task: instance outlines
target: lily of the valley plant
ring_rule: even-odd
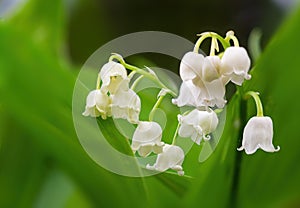
[[[170,169],[175,170],[180,175],[184,174],[182,165],[184,160],[185,154],[182,148],[176,144],[176,137],[190,138],[194,143],[198,145],[211,139],[211,135],[218,127],[219,121],[217,112],[224,108],[227,102],[225,95],[226,93],[226,85],[230,82],[236,85],[241,86],[245,80],[249,80],[251,76],[249,73],[251,62],[247,52],[245,48],[239,46],[238,40],[232,31],[229,31],[224,38],[217,34],[212,32],[201,33],[192,51],[187,52],[183,57],[180,64],[179,72],[182,82],[178,95],[162,83],[156,74],[150,68],[142,69],[126,63],[122,56],[118,54],[112,54],[107,63],[103,65],[98,75],[96,88],[89,93],[86,99],[86,107],[83,113],[84,116],[100,117],[104,120],[109,117],[125,119],[129,122],[136,125],[131,144],[132,151],[138,156],[147,157],[150,155],[157,154],[156,162],[153,164],[147,164],[145,168],[152,170],[161,172]],[[242,145],[238,150],[245,150],[246,154],[254,154],[259,148],[267,152],[275,152],[279,150],[279,147],[275,148],[272,143],[273,135],[273,126],[272,119],[263,115],[263,107],[257,92],[250,91],[245,94],[245,98],[252,96],[256,102],[257,112],[257,116],[251,118],[245,127],[242,141]],[[177,128],[174,132],[173,140],[171,144],[164,143],[162,136],[163,130],[159,123],[153,121],[153,114],[167,94],[173,96],[172,103],[178,107],[189,106],[188,110],[177,116],[178,122]],[[139,117],[141,110],[141,101],[138,95],[134,90],[136,85],[142,79],[149,79],[157,83],[161,90],[157,97],[157,101],[149,114],[149,119],[141,121]],[[209,55],[205,56],[199,52],[201,44],[207,38],[211,39],[211,46]],[[219,44],[221,44],[224,51],[219,52]],[[132,81],[135,74],[140,76]],[[128,75],[127,70],[131,71]]]

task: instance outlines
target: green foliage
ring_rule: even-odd
[[[297,130],[298,120],[297,106],[299,90],[300,60],[297,56],[300,45],[298,39],[300,31],[300,10],[289,19],[275,36],[259,58],[255,69],[251,72],[253,78],[249,81],[233,96],[228,105],[224,132],[215,150],[207,160],[202,163],[198,162],[199,154],[204,147],[193,146],[187,155],[184,167],[187,176],[181,177],[169,172],[145,178],[132,178],[119,176],[100,167],[88,156],[78,141],[72,119],[72,92],[78,70],[67,64],[65,59],[59,55],[64,39],[65,16],[62,2],[58,0],[49,2],[32,0],[18,14],[7,21],[0,23],[0,125],[0,207],[141,207],[164,207],[168,206],[179,207],[296,207],[300,205],[300,169],[297,164],[300,156],[299,146],[300,142]],[[243,127],[250,116],[254,116],[253,105],[243,103],[240,92],[248,90],[260,90],[266,114],[273,118],[275,132],[274,143],[281,146],[280,153],[270,154],[259,151],[251,156],[235,151],[239,144]],[[121,138],[116,129],[112,129],[112,120],[98,121],[107,138],[114,137],[109,141],[122,152],[131,154],[126,138]],[[176,126],[176,114],[169,97],[161,105],[167,116],[175,119],[167,119],[169,128],[165,130],[164,137],[169,141]],[[140,92],[143,101],[149,101],[145,109],[150,109],[153,103],[150,99],[149,92]],[[151,95],[156,95],[157,91],[153,90]],[[123,142],[118,147],[118,141]]]

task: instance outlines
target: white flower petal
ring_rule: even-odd
[[[242,145],[238,150],[240,151],[244,149],[246,153],[247,154],[251,154],[255,153],[257,149],[261,148],[263,150],[267,152],[274,152],[279,151],[280,147],[274,148],[274,147],[272,143],[273,135],[273,126],[272,119],[269,117],[257,117],[257,116],[251,118],[246,125],[244,129],[243,136]]]
[[[183,116],[179,116],[178,118],[180,125],[178,132],[179,136],[184,137],[191,137],[192,141],[193,141],[199,145],[201,141],[202,138],[211,133],[217,128],[218,122],[218,118],[216,114],[213,110],[209,109],[208,111],[201,111],[197,109],[195,109],[189,113],[188,114]]]
[[[162,130],[159,124],[155,122],[145,121],[140,121],[133,135],[131,147],[134,152],[138,151],[140,155],[145,157],[145,156],[149,155],[152,151],[158,153],[162,151],[161,149],[164,144],[161,140],[162,134]]]
[[[221,61],[221,74],[225,76],[228,76],[232,82],[238,85],[241,85],[245,78],[246,79],[250,79],[251,77],[248,73],[248,72],[250,68],[251,62],[247,52],[243,47],[228,47],[225,51]]]
[[[188,105],[189,106],[197,106],[197,100],[199,96],[200,92],[200,88],[198,88],[193,84],[191,80],[189,81],[182,82],[180,89],[179,95],[176,99],[172,99],[172,103],[180,107]]]
[[[183,57],[180,64],[180,68],[179,72],[182,79],[184,81],[192,80],[194,78],[201,75],[202,66],[204,61],[204,56],[201,54],[200,54],[193,52],[187,52]]]
[[[118,90],[115,95],[112,95],[112,116],[115,118],[121,118],[126,119],[130,122],[133,123],[137,123],[139,120],[139,115],[141,108],[141,102],[139,96],[132,90],[130,89],[126,91],[124,90]]]
[[[88,95],[86,101],[86,105],[85,110],[83,113],[84,116],[88,116],[95,117],[101,116],[104,120],[108,116],[110,116],[110,112],[111,112],[110,108],[111,100],[107,94],[102,92],[101,90],[92,90]]]
[[[148,164],[146,167],[147,169],[154,170],[158,171],[163,172],[169,169],[172,169],[176,171],[179,175],[183,175],[184,174],[183,170],[182,165],[184,158],[184,151],[178,146],[165,144],[165,145],[163,148],[163,152],[160,154],[158,154],[155,164],[152,166]]]
[[[112,95],[113,94],[118,90],[120,84],[123,80],[127,78],[127,73],[125,68],[122,64],[112,61],[111,61],[103,65],[103,66],[100,71],[100,76],[102,81],[102,85],[101,87],[104,92],[105,92],[109,91]]]
[[[202,68],[202,80],[206,82],[210,82],[216,79],[220,78],[219,71],[218,73],[221,63],[221,61],[219,57],[217,56],[206,56],[204,60],[204,62]]]
[[[225,84],[230,80],[220,75],[221,67],[221,59],[217,56],[210,56],[204,57],[203,55],[192,52],[187,52],[182,59],[180,67],[180,75],[183,81],[180,90],[179,97],[172,102],[180,107],[187,105],[198,107],[206,106],[223,108],[226,102],[225,98]]]
[[[216,79],[211,82],[202,82],[200,86],[203,85],[200,92],[199,98],[197,102],[197,107],[202,106],[208,106],[212,107],[216,106],[219,108],[223,108],[226,103],[226,100],[224,99],[226,90],[222,80],[223,79],[220,78]],[[199,86],[199,81],[198,84]]]

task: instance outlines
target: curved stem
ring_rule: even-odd
[[[143,79],[141,78],[144,78],[144,76],[142,75],[137,78],[136,79],[133,83],[130,88],[132,90],[134,90],[139,82]]]
[[[234,36],[234,32],[232,31],[228,31],[226,35],[225,41],[227,41],[229,43],[231,39],[233,42],[235,47],[239,47],[239,42],[235,35]]]
[[[193,51],[197,53],[198,53],[201,43],[207,38],[209,37],[214,38],[218,40],[219,40],[223,47],[225,49],[230,46],[230,45],[229,41],[227,41],[222,37],[218,34],[213,32],[207,32],[203,33],[197,35],[201,36],[197,41],[196,43]]]
[[[96,89],[99,90],[100,89],[100,85],[101,81],[100,73],[98,73],[97,81],[96,85]]]
[[[128,76],[128,79],[131,80],[132,78],[136,73],[135,71],[131,71]]]
[[[174,133],[174,135],[172,141],[172,145],[175,145],[176,140],[178,132],[180,126],[180,122],[178,122],[176,129]]]
[[[149,121],[153,121],[155,111],[161,103],[165,95],[161,95],[161,97],[160,95],[156,102],[149,114]]]
[[[200,38],[196,41],[193,52],[198,53],[199,53],[199,49],[201,44],[206,38],[210,37],[210,34],[208,33],[203,33],[199,34],[200,36]]]
[[[171,90],[158,79],[158,77],[153,74],[150,73],[142,69],[135,66],[129,64],[125,62],[122,56],[118,54],[112,54],[112,56],[110,56],[109,61],[112,61],[114,59],[118,60],[124,67],[130,70],[134,71],[155,82],[161,88],[168,89],[168,93],[169,93],[174,97],[178,96],[177,95],[174,91]]]
[[[215,54],[215,50],[219,51],[218,50],[218,46],[217,39],[214,37],[212,37],[211,44],[210,52],[210,56],[214,56]]]
[[[262,117],[264,116],[263,113],[263,107],[261,101],[259,97],[259,93],[257,92],[252,91],[248,91],[245,95],[246,96],[245,98],[247,99],[247,95],[248,95],[252,96],[255,101],[257,110],[257,115],[258,117]]]
[[[175,129],[174,135],[172,141],[172,145],[174,145],[176,141],[177,136],[180,125],[180,122],[178,118],[178,124],[176,130]],[[190,113],[192,110],[189,110],[185,112],[181,115],[177,115],[180,116],[184,116]]]

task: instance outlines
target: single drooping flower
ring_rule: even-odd
[[[180,124],[180,126],[178,132],[179,136],[184,137],[190,137],[195,143],[199,145],[202,139],[209,140],[210,138],[209,134],[213,132],[216,128],[218,124],[218,118],[216,114],[213,110],[209,109],[207,111],[197,110],[199,109],[195,109],[186,115],[178,115],[178,120]]]
[[[200,78],[202,75],[202,68],[204,61],[204,56],[201,54],[200,54],[193,52],[187,52],[183,57],[180,64],[179,72],[180,76],[183,81],[193,80],[195,78],[199,76]]]
[[[221,62],[220,73],[224,76],[228,78],[228,81],[230,81],[238,85],[242,85],[244,79],[248,80],[252,77],[248,73],[250,66],[251,62],[247,52],[243,47],[228,47],[225,51],[222,57]]]
[[[131,123],[135,123],[135,124],[139,122],[139,116],[141,108],[141,102],[139,97],[133,90],[129,89],[128,90],[128,86],[123,86],[123,84],[120,84],[120,88],[118,89],[114,95],[111,95],[112,99],[112,105],[111,103],[112,110],[111,110],[113,118],[119,118],[126,119]]]
[[[246,125],[244,129],[242,142],[242,146],[237,149],[240,151],[245,150],[246,154],[251,154],[255,153],[257,149],[261,149],[267,152],[276,152],[280,150],[280,147],[275,148],[272,143],[273,135],[273,125],[272,120],[270,117],[264,116],[255,116],[250,119]]]
[[[173,170],[177,171],[178,175],[184,175],[184,171],[183,170],[182,165],[185,155],[184,156],[184,151],[178,146],[173,145],[165,144],[163,148],[163,149],[162,153],[158,154],[155,164],[152,166],[149,164],[147,164],[146,168],[150,170],[155,170],[161,172],[163,172],[169,169],[173,169]]]
[[[85,110],[83,113],[84,116],[89,116],[96,117],[100,116],[104,119],[106,119],[106,117],[111,115],[111,108],[110,110],[111,101],[110,97],[105,93],[104,93],[100,90],[92,90],[88,95],[86,99],[86,105]]]
[[[131,147],[133,151],[134,152],[138,151],[139,155],[143,157],[149,156],[148,155],[152,152],[158,154],[162,152],[162,148],[164,144],[161,140],[162,136],[162,130],[159,124],[155,122],[147,121],[140,121],[133,135],[133,137]]]
[[[102,81],[101,90],[105,92],[109,91],[110,94],[115,94],[123,80],[127,78],[127,73],[125,68],[122,64],[112,61],[110,61],[104,65],[103,66],[100,71],[99,73]]]
[[[198,97],[199,99],[201,89],[194,85],[192,81],[190,80],[186,81],[183,81],[181,85],[178,98],[174,99],[172,99],[172,103],[180,107],[188,105],[189,106],[197,106],[198,102]]]
[[[225,85],[223,81],[223,77],[219,74],[221,62],[219,56],[210,56],[204,57],[203,55],[193,52],[188,52],[183,56],[180,66],[180,75],[183,81],[180,91],[179,97],[172,102],[180,107],[186,104],[191,105],[196,107],[205,106],[218,106],[219,108],[223,108],[226,102],[224,98],[225,96]],[[186,95],[186,90],[188,92]]]

